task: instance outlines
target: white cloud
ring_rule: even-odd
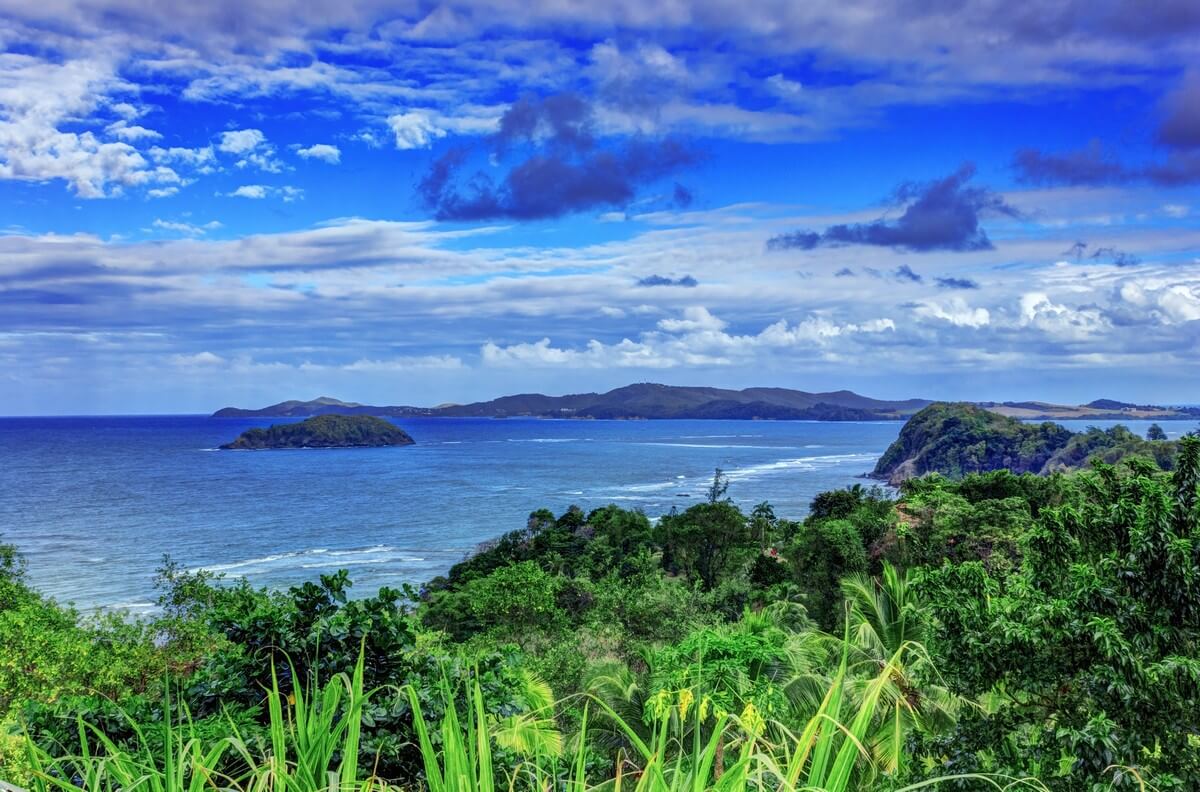
[[[231,197],[238,197],[254,199],[263,199],[268,195],[269,188],[263,185],[256,185],[243,185],[228,194]]]
[[[256,151],[248,154],[236,162],[236,167],[242,169],[253,167],[265,172],[272,173],[280,173],[285,168],[282,162],[274,158],[272,154],[268,152],[260,152]]]
[[[626,338],[611,344],[593,338],[582,348],[555,347],[549,338],[503,346],[490,341],[481,346],[480,355],[485,365],[497,367],[538,366],[572,368],[672,368],[684,366],[727,366],[748,364],[763,354],[780,353],[790,358],[832,359],[840,354],[831,346],[837,343],[851,343],[854,337],[895,331],[894,322],[886,317],[859,322],[838,323],[822,316],[811,316],[793,326],[782,319],[751,335],[740,335],[724,332],[728,324],[702,307],[688,307],[681,318],[660,320],[656,330],[641,334],[637,340]]]
[[[1165,288],[1159,298],[1159,304],[1165,314],[1172,323],[1188,322],[1200,319],[1200,292],[1197,288],[1180,285],[1176,285]]]
[[[177,367],[205,371],[217,369],[240,374],[269,373],[279,374],[293,372],[311,375],[322,373],[394,374],[422,370],[453,370],[464,369],[465,365],[461,358],[451,355],[404,356],[375,359],[361,358],[349,363],[316,363],[309,361],[290,363],[279,361],[260,361],[245,355],[224,357],[205,350],[194,354],[177,354],[169,356],[168,362]]]
[[[274,146],[267,142],[264,134],[259,129],[241,129],[221,133],[217,149],[222,152],[240,156],[235,165],[240,169],[251,167],[270,173],[281,173],[284,167],[283,163],[276,159]]]
[[[177,232],[189,236],[201,236],[205,234],[209,231],[221,228],[222,224],[218,221],[211,221],[207,223],[198,225],[179,221],[172,221],[160,219],[155,219],[152,224],[154,228],[163,230]]]
[[[302,188],[288,185],[275,187],[259,184],[251,184],[241,186],[226,195],[230,197],[238,197],[258,200],[277,195],[284,203],[290,203],[304,198],[305,192]]]
[[[917,305],[914,309],[914,314],[920,317],[948,322],[954,326],[963,327],[980,328],[988,325],[991,319],[989,311],[984,307],[971,308],[962,297],[953,297],[944,301],[925,301]]]
[[[243,129],[221,132],[218,148],[221,152],[236,154],[243,154],[251,151],[266,143],[266,138],[260,129]]]
[[[144,115],[146,111],[128,102],[116,102],[109,105],[109,109],[126,121],[132,121]]]
[[[1200,319],[1200,285],[1179,283],[1171,284],[1157,279],[1141,282],[1132,279],[1123,282],[1116,288],[1116,294],[1120,300],[1142,314],[1143,319],[1154,319],[1164,324],[1173,325]]]
[[[211,145],[197,148],[177,147],[164,148],[160,147],[152,147],[148,153],[155,162],[174,162],[195,169],[201,173],[210,173],[215,169],[216,159],[213,147]]]
[[[800,95],[803,91],[803,87],[802,83],[788,79],[782,73],[777,73],[766,78],[766,82],[771,91],[783,97],[791,98]]]
[[[172,365],[182,367],[205,367],[224,366],[227,362],[225,359],[213,353],[206,351],[193,354],[178,354],[170,356],[169,361]]]
[[[130,125],[123,118],[107,126],[105,131],[110,135],[127,142],[135,142],[141,140],[148,140],[159,139],[163,136],[159,132],[137,125]]]
[[[1077,342],[1090,340],[1109,328],[1112,323],[1095,307],[1073,308],[1067,305],[1053,302],[1046,293],[1038,292],[1031,292],[1022,295],[1020,299],[1020,325],[1026,327],[1032,327],[1040,330],[1053,340],[1065,342]]]
[[[685,308],[682,318],[671,318],[660,320],[657,326],[662,330],[673,333],[703,330],[712,330],[719,331],[726,327],[727,323],[711,314],[705,307],[699,306]]]
[[[391,115],[387,119],[387,123],[393,134],[396,148],[402,150],[424,148],[429,147],[434,139],[441,138],[447,134],[446,130],[436,125],[428,112],[418,110]]]
[[[340,160],[340,150],[337,146],[328,144],[315,144],[305,148],[299,148],[296,153],[302,158],[307,159],[316,159],[321,160],[330,164],[337,164]]]
[[[344,371],[357,372],[402,372],[423,369],[461,369],[465,367],[461,358],[451,355],[430,355],[428,356],[416,356],[381,359],[361,359],[341,367]]]
[[[56,62],[13,53],[0,55],[0,178],[27,181],[64,180],[82,198],[101,198],[118,194],[125,188],[154,183],[146,158],[127,142],[101,142],[92,131],[65,131],[59,127],[88,117],[105,104],[107,94],[128,87],[116,74],[115,62],[109,55],[90,55],[86,49],[77,58]]]

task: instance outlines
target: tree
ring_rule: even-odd
[[[679,514],[666,515],[660,520],[659,528],[665,559],[679,571],[700,581],[704,590],[712,590],[722,577],[749,560],[757,549],[757,541],[744,514],[729,501],[712,501],[696,505]]]
[[[1184,438],[1173,477],[1164,474],[1149,460],[1129,459],[1121,469],[1100,463],[1077,479],[1077,494],[1062,506],[1045,509],[1022,539],[1022,566],[1011,574],[996,574],[977,561],[926,571],[918,586],[940,623],[934,641],[943,660],[942,669],[956,690],[971,697],[992,696],[993,707],[959,726],[958,733],[943,746],[959,769],[965,756],[986,752],[1012,773],[1064,774],[1056,789],[1087,790],[1113,765],[1135,766],[1160,789],[1200,787],[1200,575],[1200,514],[1196,484],[1200,477],[1200,439]]]
[[[714,504],[722,500],[725,496],[729,486],[729,482],[728,478],[724,473],[721,468],[715,468],[713,479],[707,490],[706,496],[708,503]]]
[[[883,716],[871,738],[870,747],[881,768],[890,773],[900,773],[907,754],[906,737],[915,731],[934,732],[943,731],[955,721],[962,701],[941,685],[926,644],[929,633],[929,615],[921,606],[906,573],[885,562],[880,578],[853,575],[842,580],[840,587],[848,607],[851,672],[861,670],[867,679],[889,664],[892,669],[881,696]]]
[[[547,573],[533,561],[524,562],[501,568],[486,577],[472,581],[466,588],[467,598],[476,617],[484,625],[493,625],[516,637],[518,644],[530,632],[546,627],[558,613],[556,597],[563,580]]]
[[[1157,423],[1153,423],[1147,430],[1146,435],[1146,439],[1150,441],[1164,441],[1168,439],[1166,432]]]
[[[851,521],[843,519],[830,519],[804,525],[784,555],[791,569],[793,578],[805,600],[805,608],[825,631],[835,632],[843,622],[839,586],[840,579],[849,575],[867,572],[867,558],[860,532]]]

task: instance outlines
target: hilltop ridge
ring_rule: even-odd
[[[777,387],[751,387],[740,390],[699,386],[676,386],[653,383],[635,383],[602,393],[590,392],[555,396],[538,393],[515,394],[467,404],[447,403],[432,407],[370,405],[323,396],[309,401],[290,400],[258,409],[226,407],[216,411],[213,417],[309,417],[322,414],[371,415],[386,417],[518,417],[600,419],[754,419],[839,421],[850,420],[905,420],[935,401],[922,398],[896,400],[876,399],[848,390],[813,392]],[[1153,420],[1200,419],[1200,408],[1141,405],[1109,399],[1097,399],[1083,405],[1062,405],[1039,401],[978,402],[974,404],[993,413],[1023,420]]]
[[[835,420],[898,420],[907,417],[930,402],[922,399],[890,400],[873,399],[847,390],[817,393],[782,388],[760,387],[738,390],[709,387],[672,386],[653,383],[637,383],[602,393],[584,393],[553,396],[537,393],[516,394],[468,404],[445,404],[437,407],[373,406],[323,397],[307,402],[291,400],[259,409],[224,408],[214,413],[214,417],[292,417],[328,414],[363,414],[392,417],[521,417],[599,419],[669,419],[673,418]]]

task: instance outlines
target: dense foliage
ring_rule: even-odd
[[[1150,783],[1160,789],[1200,788],[1200,438],[1179,441],[1177,459],[1123,456],[1118,464],[1103,463],[1105,442],[1086,433],[1066,439],[1102,452],[1090,468],[1041,476],[1004,470],[908,479],[897,493],[857,486],[816,496],[804,521],[781,520],[766,503],[746,514],[726,498],[727,483],[718,470],[706,501],[655,520],[621,507],[532,513],[526,525],[487,544],[420,590],[386,590],[356,600],[345,571],[274,593],[166,563],[159,579],[161,613],[148,621],[83,617],[32,592],[11,547],[0,553],[0,714],[10,733],[0,758],[0,777],[43,787],[70,772],[87,784],[96,769],[78,754],[123,756],[108,772],[154,765],[176,741],[239,789],[311,767],[298,757],[316,751],[315,766],[359,780],[372,774],[401,784],[468,790],[594,786],[626,774],[644,789],[744,789],[754,776],[778,789],[897,789],[939,776],[960,788],[992,788],[981,773],[1010,779],[1032,777],[1068,792]],[[1035,427],[1012,451],[1033,454],[1054,430]],[[1148,442],[1109,430],[1119,445]]]

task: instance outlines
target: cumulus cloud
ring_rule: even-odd
[[[775,251],[793,249],[809,250],[821,245],[872,245],[920,252],[937,250],[974,251],[993,249],[993,244],[980,224],[981,217],[992,215],[1019,217],[1017,210],[988,188],[968,185],[976,170],[969,162],[947,177],[929,182],[907,182],[896,188],[890,202],[896,208],[903,207],[903,212],[896,221],[878,220],[870,223],[842,224],[831,226],[822,232],[799,231],[776,236],[767,241],[767,249]]]
[[[393,134],[396,148],[402,150],[428,148],[435,140],[446,136],[447,131],[436,124],[428,111],[414,110],[391,115],[387,119],[387,124]]]
[[[252,167],[271,173],[280,173],[283,169],[283,163],[276,158],[274,145],[268,143],[263,131],[256,129],[227,130],[221,134],[217,150],[237,156],[236,166],[241,169]]]
[[[693,306],[685,309],[681,318],[668,318],[659,321],[658,327],[668,332],[691,332],[705,330],[719,331],[728,326],[726,322],[713,315],[704,306]]]
[[[341,153],[337,146],[329,144],[314,144],[314,145],[297,149],[297,155],[305,159],[315,159],[323,161],[330,164],[339,164]]]
[[[712,314],[704,307],[695,306],[685,309],[681,317],[659,320],[654,331],[642,333],[637,340],[625,338],[611,344],[593,338],[581,347],[555,347],[548,337],[538,341],[501,345],[488,341],[480,350],[481,361],[487,366],[499,367],[624,368],[673,368],[681,366],[725,366],[745,364],[760,355],[783,351],[795,355],[821,358],[836,354],[833,348],[840,343],[850,343],[857,337],[894,332],[896,325],[890,318],[879,318],[861,322],[837,322],[822,316],[811,316],[795,324],[780,320],[755,333],[742,335],[727,332],[728,323]]]
[[[221,133],[218,148],[222,152],[234,154],[244,154],[264,145],[266,141],[265,135],[258,129],[228,130]]]
[[[61,178],[82,198],[102,198],[121,194],[125,188],[156,185],[159,177],[142,153],[117,133],[124,131],[128,137],[131,127],[115,125],[111,134],[120,139],[106,142],[89,129],[79,130],[78,121],[102,110],[106,96],[127,86],[117,75],[111,56],[89,47],[72,59],[42,59],[34,55],[9,52],[0,56],[0,179],[42,182]]]
[[[914,314],[919,317],[947,322],[955,326],[961,327],[980,328],[988,325],[992,319],[988,310],[982,307],[972,308],[961,297],[954,297],[944,301],[926,301],[919,304],[914,308]]]
[[[266,185],[242,185],[229,193],[229,197],[239,197],[253,199],[262,199],[267,196],[269,189]]]
[[[210,173],[216,168],[216,157],[212,145],[202,147],[195,148],[179,147],[152,147],[149,151],[151,158],[156,162],[171,162],[195,169],[201,173]]]
[[[108,125],[105,129],[106,133],[121,140],[129,142],[158,139],[162,137],[161,133],[138,125],[130,125],[124,118]]]
[[[491,141],[493,158],[505,159],[512,155],[517,159],[497,184],[486,172],[477,171],[463,183],[456,177],[467,163],[469,151],[455,147],[434,161],[417,188],[424,203],[439,220],[480,220],[498,218],[529,220],[551,218],[590,209],[628,206],[641,187],[665,177],[696,161],[696,154],[678,140],[656,140],[642,137],[602,145],[596,138],[592,105],[574,94],[561,94],[543,98],[523,98],[512,104],[500,119],[499,129]]]
[[[1067,342],[1080,342],[1090,340],[1110,328],[1112,322],[1096,307],[1074,307],[1053,301],[1045,292],[1029,292],[1020,297],[1020,326],[1036,328],[1052,340]]]
[[[1154,280],[1147,281],[1129,280],[1119,284],[1115,289],[1116,299],[1133,310],[1120,316],[1124,323],[1143,323],[1149,317],[1165,324],[1174,325],[1200,320],[1200,285],[1172,284]]]

